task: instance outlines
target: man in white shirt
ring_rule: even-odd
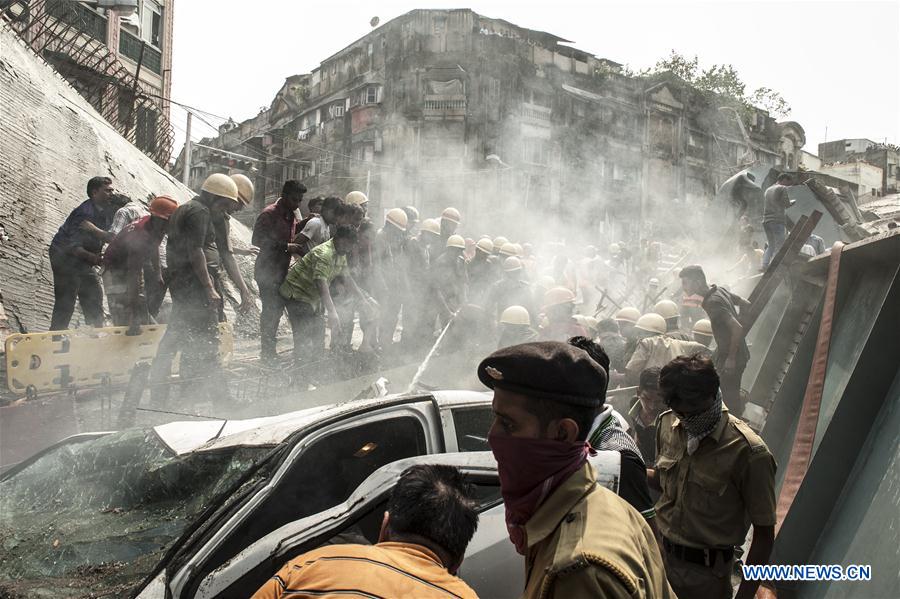
[[[295,238],[294,242],[301,246],[300,258],[314,248],[322,243],[331,239],[333,233],[332,228],[336,223],[341,202],[340,198],[331,196],[326,198],[322,206],[321,213],[315,216],[309,220],[303,229]]]

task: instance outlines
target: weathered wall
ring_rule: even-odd
[[[0,245],[0,293],[12,330],[20,332],[46,330],[53,304],[52,274],[49,266],[48,247],[53,236],[70,211],[86,198],[85,183],[92,176],[104,175],[112,178],[117,189],[133,198],[144,200],[155,194],[169,194],[180,202],[190,199],[192,193],[117,133],[92,107],[49,66],[31,52],[5,24],[0,23],[0,168],[0,222],[10,239]],[[250,232],[236,221],[232,228],[235,247],[246,247]],[[246,277],[249,273],[249,259],[242,264]]]

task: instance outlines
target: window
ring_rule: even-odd
[[[366,104],[372,104],[377,103],[378,99],[378,90],[377,86],[368,86],[366,90],[365,101]]]
[[[343,103],[339,104],[332,105],[331,110],[331,114],[332,118],[338,118],[343,116],[345,108]]]
[[[493,421],[493,414],[490,405],[470,408],[461,408],[452,410],[452,415],[455,428],[458,448],[459,452],[478,451],[488,451],[487,436]]]
[[[141,18],[141,29],[140,33],[142,39],[157,48],[161,48],[162,14],[162,8],[156,2],[149,0],[144,0]]]

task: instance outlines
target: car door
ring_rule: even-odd
[[[237,510],[186,562],[189,569],[195,569],[202,573],[212,571],[254,542],[287,523],[319,513],[346,500],[366,478],[382,466],[404,458],[442,451],[444,446],[432,401],[420,401],[395,405],[369,413],[359,414],[320,429],[297,441],[287,457],[266,485]],[[172,575],[170,586],[174,596],[190,596],[193,592],[184,576]]]
[[[298,555],[327,544],[355,542],[368,544],[377,542],[381,522],[389,494],[401,473],[411,465],[422,463],[439,463],[457,466],[465,473],[475,488],[480,513],[491,516],[481,520],[475,537],[469,547],[477,553],[469,553],[467,559],[473,580],[486,581],[498,574],[487,570],[486,566],[507,568],[512,560],[516,566],[508,573],[514,577],[514,568],[521,575],[522,561],[507,538],[495,462],[489,453],[468,453],[464,454],[444,454],[406,459],[387,465],[372,475],[343,503],[319,513],[285,525],[252,544],[214,571],[208,573],[195,585],[197,598],[250,596],[287,561]],[[518,585],[515,593],[498,595],[484,594],[480,596],[514,597],[522,587]]]

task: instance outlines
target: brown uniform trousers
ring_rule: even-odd
[[[585,597],[674,599],[675,595],[667,582],[660,552],[652,532],[645,520],[636,510],[615,494],[596,483],[596,473],[589,463],[560,485],[525,525],[527,542],[526,561],[527,581],[523,599],[553,598],[564,599]]]
[[[668,579],[680,599],[702,598],[706,599],[729,598],[733,595],[731,575],[734,565],[733,549],[743,544],[750,526],[773,526],[775,522],[775,461],[762,439],[741,420],[731,415],[725,407],[722,417],[714,430],[702,440],[692,456],[686,452],[686,433],[674,413],[668,410],[660,416],[657,426],[657,473],[663,493],[656,505],[657,523],[665,541],[664,546]]]

